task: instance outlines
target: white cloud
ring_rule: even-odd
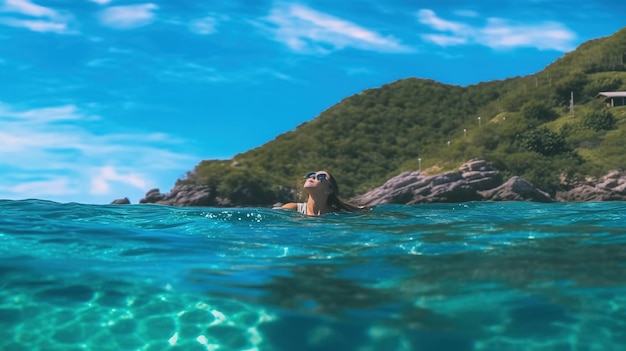
[[[123,6],[115,6],[107,8],[100,13],[100,20],[103,25],[118,29],[131,29],[145,26],[153,22],[156,16],[154,12],[159,8],[156,4],[150,3],[133,5]]]
[[[108,4],[113,0],[88,0],[90,1],[100,5],[104,5]]]
[[[204,17],[204,18],[193,20],[189,25],[190,30],[194,33],[202,35],[207,35],[212,34],[216,32],[216,27],[218,23],[217,19],[213,17]]]
[[[16,13],[23,16],[31,17],[30,19],[10,17],[0,17],[0,24],[13,27],[24,28],[36,32],[50,32],[64,34],[69,34],[74,32],[68,28],[72,16],[61,13],[51,8],[35,4],[27,0],[6,0],[4,5],[0,9],[0,13]]]
[[[417,17],[419,22],[440,33],[423,34],[422,39],[443,46],[474,45],[481,45],[496,49],[507,49],[523,47],[545,50],[569,51],[575,47],[576,34],[559,22],[545,21],[531,24],[514,22],[509,20],[497,18],[489,18],[484,27],[475,27],[467,23],[451,21],[440,18],[432,10],[423,9],[418,12]],[[470,17],[465,12],[463,17]]]
[[[556,50],[565,52],[574,48],[575,34],[559,23],[553,22],[546,22],[536,25],[517,25],[505,20],[492,18],[488,20],[488,25],[480,31],[480,36],[487,46],[495,48],[530,47],[534,47],[540,50]]]
[[[68,30],[66,23],[41,20],[27,20],[11,18],[0,18],[0,24],[2,24],[13,27],[25,28],[35,32],[43,32],[66,33]]]
[[[34,4],[27,0],[6,0],[4,5],[2,9],[3,12],[14,12],[25,15],[36,17],[41,17],[54,18],[58,16],[58,13],[52,9],[42,6]]]
[[[451,21],[447,21],[436,16],[436,14],[432,10],[425,9],[418,11],[418,19],[420,23],[427,25],[432,28],[439,31],[448,31],[456,33],[461,33],[470,29],[468,25]]]
[[[79,114],[76,106],[72,105],[53,107],[48,107],[31,110],[22,111],[22,112],[15,111],[8,105],[0,103],[0,121],[3,119],[17,119],[39,123],[44,122],[80,120],[87,118],[83,115]],[[93,116],[89,116],[88,119],[96,119],[97,117]]]
[[[468,38],[460,36],[453,36],[434,34],[430,34],[428,35],[424,35],[423,38],[440,46],[453,46],[466,44],[468,42]]]
[[[274,8],[266,19],[272,26],[271,30],[276,40],[286,45],[296,52],[307,53],[319,53],[324,54],[350,47],[364,50],[384,52],[408,52],[412,49],[404,45],[397,39],[391,36],[385,36],[343,19],[297,4],[280,4]]]
[[[185,147],[185,141],[175,139],[165,133],[121,133],[114,131],[108,132],[103,126],[106,121],[87,113],[73,105],[20,110],[0,102],[0,151],[0,178],[4,179],[0,187],[0,198],[61,198],[74,194],[84,199],[90,194],[108,197],[110,202],[121,189],[127,191],[144,192],[155,186],[154,175],[174,169],[188,169],[199,157],[186,154],[177,150]]]
[[[104,195],[111,193],[111,182],[116,182],[128,184],[141,190],[146,190],[148,183],[144,175],[138,174],[133,172],[121,173],[113,166],[105,166],[97,169],[97,174],[92,178],[90,192],[91,194]]]

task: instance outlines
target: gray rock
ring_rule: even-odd
[[[596,186],[597,188],[611,192],[620,195],[626,195],[626,172],[614,170],[610,172],[606,175],[601,178]]]
[[[459,167],[459,171],[464,172],[462,173],[468,172],[472,172],[476,171],[479,172],[483,172],[496,171],[492,163],[486,160],[482,159],[471,159]]]
[[[158,188],[154,188],[154,189],[149,190],[146,194],[144,198],[140,199],[139,203],[157,203],[162,200],[165,199],[166,195],[160,193],[160,192]]]
[[[414,204],[425,203],[478,201],[483,199],[478,191],[495,187],[501,184],[501,177],[490,162],[479,159],[474,159],[467,162],[460,167],[458,172],[449,172],[432,176],[427,176],[420,172],[404,172],[397,176],[392,178],[380,187],[352,199],[356,203],[367,206],[373,206],[383,204]]]
[[[566,191],[561,191],[557,192],[556,196],[556,200],[562,202],[577,202],[600,201],[609,201],[614,200],[612,195],[610,191],[604,190],[597,187],[585,184],[582,184],[570,190]]]
[[[126,197],[118,199],[117,199],[111,202],[111,204],[131,204],[130,200]]]
[[[626,201],[626,172],[622,171],[614,170],[608,173],[604,176],[597,180],[593,179],[589,179],[584,182],[578,184],[570,185],[568,189],[557,192],[556,197],[557,201],[568,202],[608,201]]]
[[[479,192],[485,200],[490,201],[529,201],[550,203],[554,201],[549,194],[538,189],[531,183],[519,177],[516,176],[511,178],[503,184],[493,189]]]
[[[165,194],[160,193],[159,189],[152,189],[146,193],[145,197],[138,202],[142,203],[150,203],[177,206],[196,206],[200,207],[205,206],[217,206],[213,192],[210,187],[202,185],[185,184],[183,185],[176,185],[169,193]]]

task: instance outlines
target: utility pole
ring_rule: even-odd
[[[552,81],[551,77],[551,73],[549,71],[548,75],[549,79],[549,86],[551,86]]]

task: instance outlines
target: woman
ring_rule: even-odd
[[[288,203],[280,207],[283,209],[296,210],[301,213],[307,215],[315,215],[317,216],[328,213],[342,211],[354,211],[366,209],[365,207],[351,204],[343,200],[339,196],[339,191],[337,183],[333,176],[326,171],[309,172],[305,177],[304,189],[308,194],[308,199],[306,203]]]

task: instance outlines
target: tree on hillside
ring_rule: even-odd
[[[605,108],[593,110],[584,115],[582,121],[582,125],[587,128],[591,129],[595,131],[608,130],[612,130],[616,128],[616,122],[615,118],[611,112]]]
[[[520,136],[519,141],[521,148],[524,150],[536,152],[545,156],[553,156],[569,152],[570,151],[563,136],[553,132],[545,127],[540,127],[529,131]]]
[[[535,120],[545,122],[553,120],[558,117],[557,113],[544,103],[540,101],[530,101],[523,106],[521,111],[524,116],[525,117],[530,120]]]

